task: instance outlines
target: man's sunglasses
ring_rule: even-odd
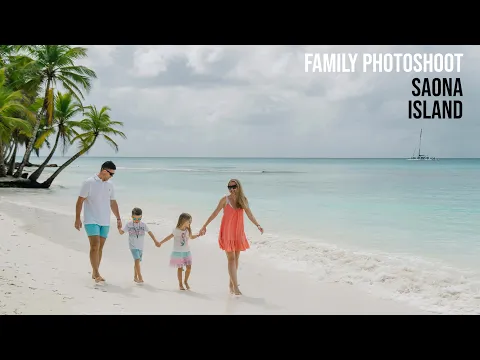
[[[109,175],[113,177],[115,173],[113,173],[106,169],[104,169],[108,174],[109,172]]]
[[[237,185],[233,185],[231,186],[227,186],[229,190],[236,189],[237,189]]]

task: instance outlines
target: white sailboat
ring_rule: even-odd
[[[415,150],[414,153],[410,158],[407,158],[407,160],[426,161],[433,161],[437,160],[438,162],[438,158],[435,157],[431,157],[427,155],[421,154],[421,145],[422,135],[423,129],[421,129],[420,134],[420,139],[419,144],[418,155],[415,155]]]

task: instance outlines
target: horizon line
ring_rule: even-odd
[[[408,159],[408,157],[260,157],[238,156],[98,156],[84,155],[79,158],[144,158],[163,158],[168,159],[172,158],[185,159],[248,159],[325,159],[332,160],[330,159],[340,160],[344,159],[346,160],[357,159],[361,160],[368,159]],[[480,157],[436,157],[436,159],[480,159]],[[51,158],[71,158],[71,156],[55,156],[55,155]],[[49,155],[41,155],[37,157],[46,157]]]

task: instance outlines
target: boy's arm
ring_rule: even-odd
[[[152,231],[148,231],[149,236],[150,236],[156,245],[160,243],[156,240],[156,239]]]

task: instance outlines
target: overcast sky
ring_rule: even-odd
[[[124,122],[123,131],[128,135],[128,140],[117,139],[121,150],[116,154],[104,141],[99,141],[89,155],[96,156],[182,156],[287,157],[406,157],[411,155],[417,145],[420,128],[424,129],[423,152],[437,157],[480,157],[479,127],[480,93],[480,46],[210,46],[168,46],[88,45],[90,58],[81,62],[95,70],[98,76],[84,102],[101,107],[106,104],[112,108],[112,119]],[[304,73],[304,54],[310,52],[349,53],[396,52],[422,53],[426,52],[463,53],[461,73],[446,73],[435,75],[440,77],[461,77],[463,89],[463,120],[422,120],[408,119],[408,100],[413,100],[411,78],[417,76],[434,78],[435,74],[395,73]]]

